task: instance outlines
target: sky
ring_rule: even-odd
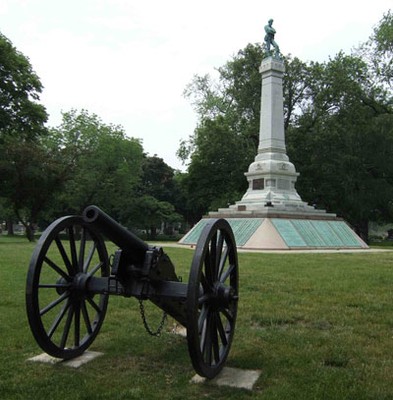
[[[197,124],[197,115],[183,92],[195,75],[215,74],[216,69],[223,65],[250,43],[263,43],[264,27],[271,17],[277,33],[275,38],[283,54],[290,54],[304,61],[326,61],[342,50],[347,53],[368,39],[383,16],[392,6],[391,0],[374,0],[370,2],[355,0],[274,0],[164,0],[0,0],[0,32],[8,38],[18,50],[28,57],[44,88],[40,100],[49,114],[48,126],[57,127],[61,122],[61,113],[76,109],[98,115],[105,124],[122,125],[128,136],[141,139],[146,154],[159,156],[171,167],[182,170],[186,168],[176,156],[180,141],[192,135]]]

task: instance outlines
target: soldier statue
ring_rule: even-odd
[[[274,38],[276,31],[272,26],[273,22],[273,18],[268,21],[268,25],[264,27],[266,35],[265,36],[264,41],[265,39],[265,44],[268,55],[273,55],[273,53],[270,49],[272,45],[274,48],[274,54],[275,56],[279,56],[280,52],[278,44],[275,42]]]

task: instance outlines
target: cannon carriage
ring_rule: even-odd
[[[26,290],[26,305],[29,324],[34,337],[41,348],[51,356],[67,359],[79,356],[91,345],[98,334],[104,320],[110,295],[117,295],[151,301],[186,328],[188,349],[193,366],[199,375],[209,378],[216,376],[222,369],[229,353],[233,338],[237,314],[239,273],[236,244],[229,223],[223,219],[210,219],[202,232],[196,247],[187,283],[181,282],[170,259],[162,248],[148,245],[95,206],[88,206],[81,216],[66,216],[54,221],[43,233],[33,253],[28,271]],[[112,256],[108,255],[104,238],[113,242],[118,248]]]

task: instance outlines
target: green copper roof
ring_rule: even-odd
[[[235,237],[236,245],[239,247],[244,246],[251,237],[262,223],[263,222],[263,218],[228,218],[227,220],[231,226]],[[193,227],[191,231],[184,236],[181,241],[182,244],[196,244],[202,231],[209,219],[202,219]]]
[[[272,222],[288,247],[318,247],[331,248],[340,247],[356,247],[361,248],[362,246],[356,235],[344,221],[305,220],[272,218]]]
[[[264,219],[260,218],[253,218],[255,219],[247,218],[229,218],[228,221],[233,231],[235,238],[237,247],[244,246],[251,237],[262,223]]]
[[[344,221],[332,220],[317,220],[295,219],[272,218],[271,221],[276,230],[289,248],[362,248],[362,244],[359,240],[357,236]],[[235,237],[237,247],[242,247],[246,245],[249,240],[263,222],[264,218],[228,218],[227,220],[231,226]],[[181,244],[196,244],[203,229],[209,219],[203,219],[191,229],[181,240]]]

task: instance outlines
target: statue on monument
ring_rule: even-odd
[[[266,34],[264,39],[267,52],[268,56],[273,55],[279,57],[280,53],[279,47],[277,43],[276,43],[274,39],[276,32],[276,31],[272,26],[273,22],[273,18],[268,21],[268,25],[264,26],[265,32]],[[274,48],[274,54],[270,49],[272,45]]]

